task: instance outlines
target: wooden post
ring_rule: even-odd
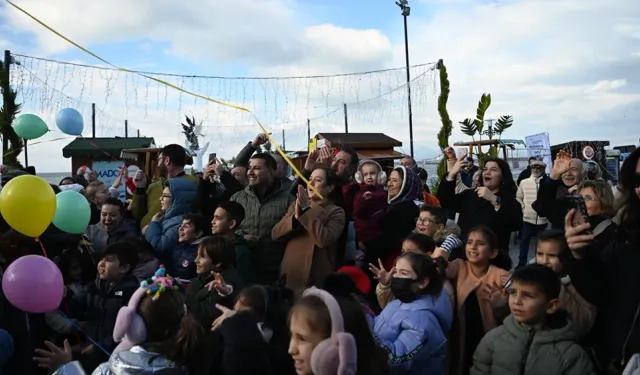
[[[128,138],[128,120],[125,119],[125,138]]]

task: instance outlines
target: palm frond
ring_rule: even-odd
[[[501,136],[506,129],[510,128],[513,124],[513,116],[509,115],[503,115],[496,121],[495,126],[494,132],[499,136]]]
[[[477,111],[476,116],[474,122],[478,131],[478,133],[482,134],[484,129],[484,117],[487,111],[491,104],[491,95],[488,93],[484,93],[481,97],[478,103]]]
[[[461,121],[458,123],[462,126],[460,126],[462,132],[467,135],[473,137],[478,133],[478,129],[477,125],[474,120],[468,118]]]

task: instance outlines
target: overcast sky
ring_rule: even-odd
[[[522,139],[528,135],[549,131],[552,144],[578,139],[610,140],[612,144],[637,144],[640,134],[640,1],[634,0],[410,0],[409,34],[411,65],[445,60],[451,79],[449,110],[454,123],[473,116],[481,93],[491,92],[493,101],[488,117],[512,114],[516,122],[504,137]],[[232,1],[104,0],[14,0],[19,5],[54,28],[118,66],[148,71],[207,76],[304,76],[362,72],[404,66],[404,42],[402,18],[393,0],[238,0]],[[85,117],[85,136],[90,136],[89,111],[91,101],[99,108],[98,136],[124,135],[124,119],[129,119],[131,136],[139,128],[142,134],[155,137],[158,144],[185,143],[178,126],[181,114],[189,114],[206,122],[204,141],[211,141],[210,150],[229,158],[260,130],[249,116],[172,91],[135,75],[70,66],[19,57],[15,58],[24,65],[16,68],[13,81],[25,102],[25,111],[40,114],[53,130],[55,111],[68,105],[78,108]],[[363,75],[307,79],[249,80],[167,78],[170,82],[218,99],[236,101],[250,109],[281,139],[281,129],[286,129],[287,149],[304,148],[307,118],[323,117],[312,122],[312,131],[343,131],[342,101],[349,103],[349,132],[384,132],[404,142],[403,150],[409,151],[404,70]],[[91,65],[103,65],[2,2],[0,6],[0,49],[10,49],[13,53]],[[416,158],[431,158],[438,154],[436,136],[440,124],[436,110],[437,82],[428,65],[413,69],[414,129]],[[29,149],[29,161],[42,172],[69,171],[70,163],[59,151],[69,139],[35,145]],[[451,141],[467,139],[456,129]],[[43,140],[60,139],[60,133],[51,132]]]

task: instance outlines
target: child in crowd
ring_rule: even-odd
[[[138,261],[137,265],[132,272],[132,275],[138,279],[141,282],[153,276],[160,265],[160,262],[153,253],[153,249],[149,243],[138,237],[134,237],[132,238],[128,238],[124,241],[131,244],[132,250],[138,255]]]
[[[387,194],[384,188],[387,178],[386,174],[378,163],[372,160],[363,160],[358,167],[358,171],[355,175],[356,182],[359,184],[359,188],[354,197],[353,204],[353,216],[354,225],[358,247],[360,253],[355,255],[357,260],[365,257],[361,253],[371,252],[372,259],[376,259],[378,255],[372,252],[376,252],[380,245],[380,238],[382,234],[382,219],[387,207]]]
[[[447,263],[445,259],[441,257],[435,258],[433,254],[436,248],[435,243],[429,236],[418,233],[412,233],[403,241],[402,254],[409,252],[420,253],[431,256],[433,260],[440,270],[443,276],[447,267]],[[376,298],[381,309],[385,308],[394,298],[393,294],[390,288],[390,284],[393,277],[396,272],[394,263],[391,267],[386,266],[384,267],[379,264],[379,267],[370,264],[370,270],[374,275],[375,279],[379,281],[376,287]],[[443,288],[453,304],[455,300],[455,293],[452,285],[448,280],[444,280]]]
[[[298,375],[324,374],[329,375],[347,374],[364,375],[390,375],[385,353],[375,342],[359,304],[351,299],[336,298],[326,291],[314,288],[305,291],[302,297],[296,302],[289,315],[289,328],[291,335],[289,347],[289,353],[294,360],[295,370]]]
[[[251,252],[248,241],[243,236],[236,233],[236,232],[243,221],[245,216],[244,208],[240,203],[233,201],[227,201],[222,203],[216,208],[211,225],[212,233],[220,235],[230,240],[234,245],[237,268],[245,282],[249,282],[253,281],[254,276],[252,263]]]
[[[85,234],[91,243],[96,261],[100,259],[105,248],[114,243],[130,238],[137,237],[136,228],[135,224],[132,220],[124,219],[124,212],[125,209],[122,202],[118,199],[113,198],[109,198],[101,205],[100,212],[100,218],[98,223],[87,227]]]
[[[465,374],[473,364],[473,354],[478,344],[485,334],[497,326],[508,314],[508,299],[504,289],[509,277],[509,273],[493,265],[492,261],[498,254],[498,239],[494,232],[489,228],[481,226],[470,230],[465,249],[465,260],[457,259],[449,263],[446,273],[446,277],[454,282],[456,293],[457,312],[459,337],[451,337],[454,342],[451,353],[459,356],[452,358],[453,374]]]
[[[151,221],[142,231],[145,238],[153,247],[156,252],[161,253],[168,253],[174,249],[179,237],[179,228],[182,224],[184,215],[193,211],[193,203],[197,193],[197,187],[195,183],[188,179],[182,178],[172,178],[164,182],[164,189],[160,199],[160,211],[152,217]]]
[[[564,231],[551,229],[541,232],[537,237],[536,256],[535,263],[546,266],[553,270],[561,279],[561,287],[559,297],[559,308],[569,313],[573,323],[578,332],[581,337],[591,332],[596,318],[596,307],[588,302],[580,295],[572,284],[570,278],[567,274],[566,266],[571,259],[571,256],[567,246]]]
[[[93,374],[145,374],[156,373],[182,375],[201,373],[203,360],[207,355],[203,350],[204,330],[189,316],[184,314],[184,299],[180,290],[175,289],[176,281],[162,276],[156,277],[138,288],[131,299],[129,306],[124,307],[118,317],[113,335],[124,339],[107,362],[101,363]],[[77,362],[72,362],[67,343],[64,348],[57,348],[57,352],[67,354],[66,358],[54,355],[54,351],[36,350],[36,360],[42,366],[61,374],[83,374]]]
[[[234,306],[234,310],[237,312],[242,311],[248,311],[252,313],[257,320],[257,325],[266,343],[270,342],[274,333],[267,321],[268,319],[268,309],[269,301],[268,292],[262,285],[253,285],[242,290],[239,294]]]
[[[170,254],[171,258],[168,269],[170,275],[182,280],[191,280],[197,276],[195,261],[197,256],[198,246],[206,237],[203,237],[207,224],[202,216],[195,214],[188,214],[183,216],[183,219],[178,231],[178,245]]]
[[[588,354],[576,342],[578,338],[565,311],[559,309],[560,301],[561,283],[555,272],[550,267],[534,264],[517,269],[512,276],[509,291],[509,307],[512,313],[504,321],[504,325],[490,331],[481,341],[474,356],[474,363],[470,373],[474,375],[537,374],[554,375],[595,375],[596,371]]]
[[[244,285],[242,278],[235,267],[235,257],[233,245],[230,241],[219,235],[214,235],[207,238],[198,245],[198,251],[196,261],[196,271],[198,276],[192,280],[186,290],[186,305],[189,313],[205,328],[210,328],[214,320],[220,316],[220,311],[216,307],[217,303],[232,309],[235,298]]]
[[[86,319],[87,325],[86,334],[98,343],[101,347],[110,352],[116,347],[113,338],[113,331],[115,326],[116,318],[121,307],[126,306],[132,295],[138,287],[138,280],[130,274],[138,263],[137,255],[128,242],[118,242],[107,247],[102,258],[97,266],[98,274],[95,283],[90,284],[87,293],[87,315]],[[100,348],[91,345],[83,350],[83,354],[88,354],[90,358],[87,363],[87,368],[92,369],[109,358]]]
[[[421,206],[419,216],[416,222],[416,228],[415,232],[429,236],[436,242],[437,248],[434,252],[434,257],[442,257],[446,260],[452,260],[463,257],[464,253],[464,244],[459,240],[460,232],[460,228],[455,224],[451,225],[447,225],[447,211],[440,207],[425,204]]]
[[[373,330],[376,340],[388,353],[391,368],[398,374],[416,374],[439,375],[444,373],[447,345],[447,337],[453,321],[453,311],[448,296],[442,292],[444,278],[431,258],[424,254],[413,252],[406,252],[396,260],[395,271],[390,284],[391,290],[396,299],[388,304],[375,320]]]
[[[111,196],[109,190],[105,184],[101,181],[93,181],[86,186],[85,191],[85,198],[89,201],[90,205],[91,212],[91,216],[89,224],[97,224],[100,220],[100,210],[102,206]]]

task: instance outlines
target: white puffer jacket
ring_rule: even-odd
[[[535,178],[533,175],[520,183],[517,193],[516,198],[523,208],[523,221],[536,225],[545,225],[548,223],[547,219],[538,215],[536,211],[532,208],[532,204],[536,201],[539,188],[542,177]]]

